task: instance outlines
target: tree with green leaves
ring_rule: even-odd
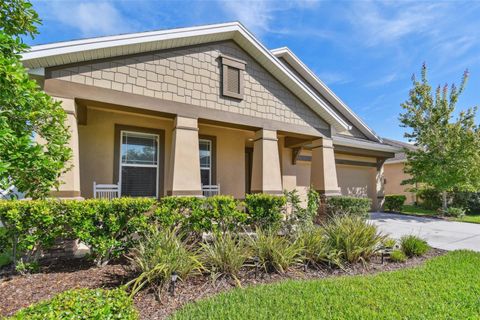
[[[22,37],[33,37],[38,33],[37,26],[40,20],[31,3],[25,0],[1,0],[0,5],[0,189],[6,189],[13,185],[20,191],[33,198],[41,198],[47,196],[50,190],[59,186],[59,176],[70,168],[66,165],[71,156],[71,149],[67,146],[70,138],[69,128],[65,124],[66,114],[59,103],[42,91],[37,82],[29,77],[27,70],[21,63],[21,54],[29,49],[28,45],[24,43]]]
[[[405,172],[412,177],[402,183],[411,184],[419,183],[433,188],[442,193],[443,210],[447,209],[448,204],[447,193],[454,191],[480,191],[480,127],[475,122],[476,107],[461,111],[455,116],[458,99],[463,92],[468,78],[468,70],[464,73],[460,87],[445,85],[442,89],[439,85],[434,92],[427,80],[427,67],[423,64],[420,81],[412,77],[413,87],[410,91],[408,100],[401,105],[404,111],[400,116],[401,126],[407,128],[406,138],[420,148],[413,150],[406,150],[407,160]]]

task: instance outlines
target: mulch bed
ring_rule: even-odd
[[[0,276],[0,317],[11,315],[18,310],[39,301],[51,298],[56,294],[69,289],[80,288],[114,288],[129,280],[132,276],[128,271],[124,262],[119,262],[99,268],[84,260],[78,260],[60,261],[42,266],[40,273],[24,276]],[[185,282],[179,282],[175,288],[175,297],[166,292],[162,295],[161,302],[157,301],[153,293],[146,290],[139,293],[134,300],[142,319],[164,319],[170,314],[187,303],[210,297],[218,293],[230,290],[236,287],[235,281],[223,279],[214,282],[207,276],[197,276],[189,279]],[[349,275],[372,274],[384,271],[390,271],[420,265],[427,259],[444,254],[444,250],[432,249],[425,256],[413,258],[404,263],[395,263],[387,261],[382,265],[379,257],[374,259],[366,265],[359,264],[348,267],[344,270],[323,268],[319,270],[309,269],[305,272],[302,268],[293,269],[285,274],[268,274],[260,275],[255,279],[253,271],[244,272],[240,278],[243,287],[252,285],[276,282],[289,279],[317,279]]]

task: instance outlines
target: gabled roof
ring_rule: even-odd
[[[357,116],[327,85],[316,76],[314,72],[309,69],[290,49],[286,47],[270,50],[278,58],[282,58],[316,90],[323,96],[347,119],[356,127],[368,138],[374,141],[381,142],[383,140]]]
[[[384,143],[397,148],[401,150],[401,151],[395,153],[395,157],[387,160],[386,163],[398,163],[405,162],[407,159],[405,151],[405,149],[411,150],[415,150],[419,148],[419,147],[408,143],[396,140],[384,138],[382,138],[384,142]]]
[[[351,126],[345,121],[327,104],[321,99],[305,84],[300,80],[286,67],[239,22],[221,24],[147,32],[94,38],[33,46],[30,51],[23,55],[22,60],[25,66],[38,74],[44,68],[67,64],[153,51],[228,40],[233,40],[285,86],[308,106],[338,131],[348,130]]]

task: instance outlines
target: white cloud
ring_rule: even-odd
[[[261,36],[264,32],[274,33],[287,34],[291,31],[285,27],[278,29],[271,26],[275,23],[275,21],[278,12],[283,11],[290,10],[294,8],[308,9],[312,8],[318,4],[320,0],[290,0],[286,1],[258,0],[248,0],[244,1],[240,0],[221,0],[220,3],[225,13],[229,16],[245,25],[248,29],[258,36]]]
[[[360,32],[360,41],[364,41],[367,46],[374,46],[389,43],[393,43],[412,34],[422,35],[428,35],[435,31],[434,27],[448,11],[448,4],[442,3],[420,3],[406,2],[398,4],[389,2],[385,3],[381,3],[370,1],[358,2],[352,8],[352,12],[349,18],[350,23]]]
[[[365,85],[367,87],[376,87],[385,85],[390,83],[398,79],[398,74],[395,72],[388,74],[370,82]]]
[[[344,84],[352,82],[352,78],[349,76],[345,74],[337,72],[320,72],[319,74],[318,72],[318,77],[324,82],[329,85],[336,84]]]
[[[80,2],[50,2],[51,14],[51,18],[55,19],[65,25],[79,30],[83,36],[87,37],[92,36],[117,34],[132,31],[133,28],[130,22],[115,6],[112,2]]]

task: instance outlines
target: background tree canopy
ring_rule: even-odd
[[[443,206],[445,210],[447,206],[446,193],[450,191],[480,191],[480,128],[475,122],[476,107],[468,109],[459,113],[458,117],[453,118],[459,95],[463,92],[468,76],[468,71],[464,74],[459,89],[454,84],[449,88],[446,84],[442,89],[439,85],[434,93],[427,80],[427,69],[425,64],[422,68],[420,81],[412,77],[413,87],[410,91],[408,100],[402,104],[404,111],[399,117],[403,127],[411,129],[405,133],[405,137],[420,147],[415,150],[406,150],[407,162],[405,172],[411,175],[411,179],[404,181],[404,183],[423,183],[443,193]]]
[[[26,69],[21,65],[20,55],[29,48],[22,40],[21,36],[29,36],[33,38],[37,33],[36,24],[41,23],[38,15],[33,9],[30,2],[22,0],[1,0],[0,5],[0,189],[5,189],[13,185],[20,191],[33,198],[45,197],[51,189],[59,186],[59,176],[69,168],[65,165],[71,157],[71,151],[68,145],[70,137],[69,128],[65,125],[66,115],[60,104],[44,93],[36,82],[30,78]]]

